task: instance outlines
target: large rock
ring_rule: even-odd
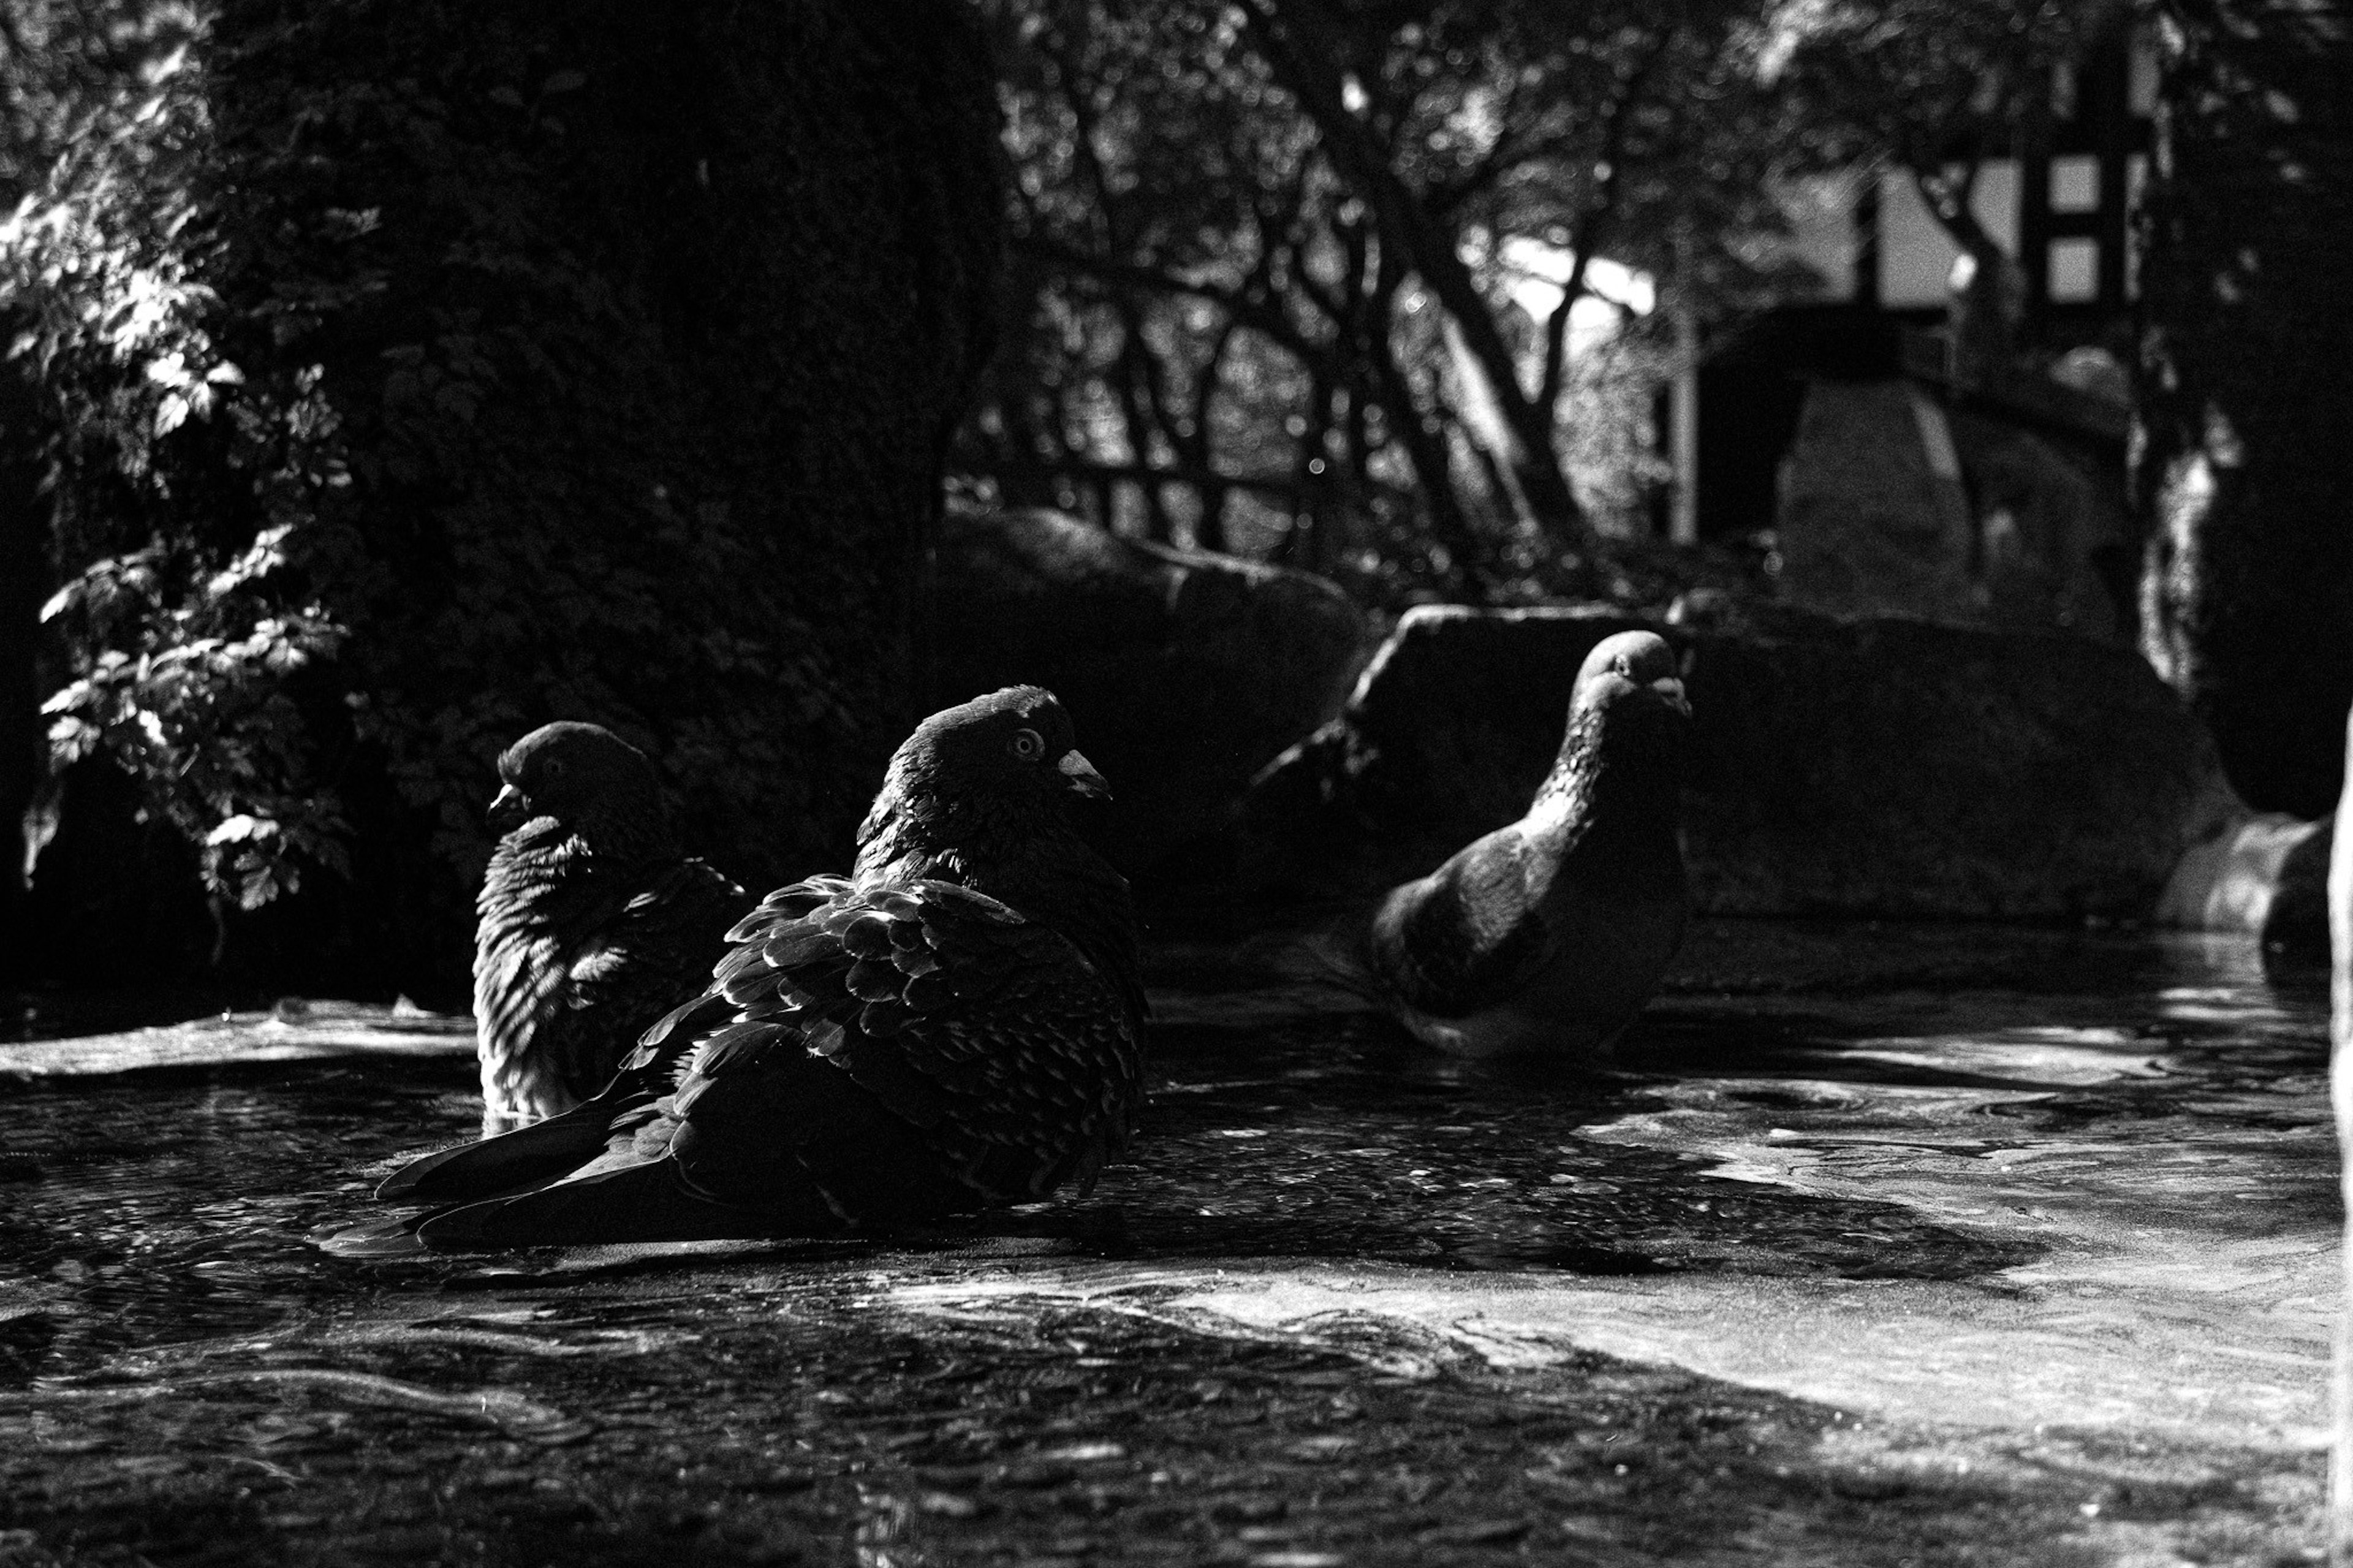
[[[1775,527],[1782,562],[1779,589],[1791,601],[1829,614],[1883,616],[1897,614],[1964,619],[1974,608],[1968,565],[1971,520],[1958,458],[1943,412],[1918,386],[1902,380],[1860,383],[1824,380],[1810,387],[1782,473]]]
[[[2120,464],[2103,466],[2086,447],[1981,412],[1952,411],[1947,415],[1972,502],[1974,598],[1978,624],[2004,629],[2055,629],[2129,644],[2137,551],[2131,543]]]
[[[1794,604],[1832,615],[1917,617],[1997,629],[2063,630],[2116,641],[2130,635],[2121,594],[2131,592],[2120,476],[2106,474],[2088,456],[1989,413],[1953,411],[1913,381],[1821,382],[1810,386],[1783,475],[1777,522],[1782,594]]]
[[[1994,635],[1898,619],[1847,623],[1781,617],[1771,634],[1657,626],[1682,652],[1696,721],[1682,811],[1696,903],[1707,912],[2008,919],[2147,916],[2186,849],[2221,835],[2243,817],[2202,729],[2131,652],[2063,636]],[[1487,611],[1432,606],[1409,612],[1366,670],[1342,715],[1262,774],[1245,813],[1243,875],[1267,895],[1352,896],[1426,869],[1462,843],[1519,816],[1558,745],[1574,671],[1600,637],[1641,624],[1608,612],[1574,609]]]
[[[1369,642],[1365,617],[1334,584],[1304,573],[1120,538],[1084,521],[1044,510],[952,516],[939,548],[936,700],[942,705],[1008,684],[1029,681],[1054,689],[1071,711],[1082,748],[1111,781],[1114,797],[1099,824],[1098,842],[1130,875],[1150,876],[1183,847],[1210,838],[1227,825],[1255,772],[1338,710]]]

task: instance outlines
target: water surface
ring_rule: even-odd
[[[469,1135],[478,1112],[463,1033],[428,1020],[249,1020],[155,1037],[0,1047],[0,1563],[2295,1563],[2316,1536],[2321,1405],[2338,1223],[2325,1089],[2326,1000],[2316,984],[2268,977],[2248,946],[2097,934],[1705,924],[1670,988],[1603,1072],[1472,1068],[1431,1058],[1386,1021],[1303,982],[1282,941],[1162,940],[1154,950],[1155,1095],[1135,1157],[1092,1192],[914,1242],[733,1245],[359,1263],[322,1253],[312,1238],[370,1214],[373,1181],[406,1154]]]

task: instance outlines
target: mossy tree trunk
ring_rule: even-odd
[[[147,516],[101,504],[126,464],[62,465],[61,568],[69,574],[170,531],[196,585],[259,538],[283,556],[244,588],[262,617],[315,609],[329,628],[300,668],[238,671],[245,690],[274,679],[291,698],[227,740],[282,742],[280,804],[332,803],[318,821],[347,823],[348,876],[303,869],[300,894],[230,921],[230,956],[280,983],[460,995],[494,756],[523,731],[557,717],[603,721],[655,755],[682,803],[689,840],[737,875],[765,881],[847,864],[850,834],[921,698],[923,605],[944,443],[993,334],[1001,214],[992,70],[958,0],[803,0],[771,6],[677,0],[220,0],[193,79],[203,99],[195,218],[164,243],[209,293],[176,355],[218,405],[155,437],[118,436],[160,479]],[[175,807],[185,834],[261,812],[227,789]],[[93,393],[62,406],[105,409],[106,367],[79,347],[57,363]],[[136,726],[115,723],[106,733],[156,794],[176,775],[142,753]]]
[[[2142,614],[2145,649],[2158,669],[2212,726],[2233,783],[2253,805],[2314,816],[2330,810],[2339,793],[2346,714],[2353,697],[2353,6],[2341,0],[2167,0],[2158,163],[2147,205],[2141,448],[2135,476],[2150,523]]]

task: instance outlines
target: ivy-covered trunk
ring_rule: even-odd
[[[2144,427],[2137,479],[2151,518],[2142,613],[2145,648],[2156,668],[2211,724],[2233,783],[2254,805],[2315,817],[2330,810],[2339,793],[2346,715],[2353,692],[2353,6],[2341,0],[2168,0],[2157,177],[2148,199],[2144,296],[2148,322],[2141,391]]]
[[[986,349],[999,245],[991,74],[955,0],[743,6],[712,0],[223,0],[164,89],[182,207],[122,228],[121,290],[153,274],[175,283],[153,330],[97,339],[52,312],[59,565],[70,583],[54,618],[79,678],[55,704],[58,753],[110,756],[141,779],[148,806],[197,845],[235,957],[287,983],[453,987],[463,975],[494,755],[526,729],[556,717],[603,721],[656,756],[681,801],[691,842],[742,878],[762,881],[847,863],[850,832],[918,699],[923,586],[943,444]],[[116,305],[86,268],[55,287]],[[66,181],[55,199],[105,218],[104,203]],[[16,279],[37,295],[43,271],[18,261]]]

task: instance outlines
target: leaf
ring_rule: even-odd
[[[58,720],[50,726],[48,735],[52,769],[61,769],[81,760],[96,750],[101,738],[101,731],[80,719],[69,716]]]
[[[242,875],[238,896],[239,907],[249,912],[259,909],[273,900],[280,890],[278,868],[265,862],[247,862],[240,867]],[[293,878],[287,876],[288,890],[291,890]]]
[[[244,841],[257,836],[257,830],[260,824],[250,815],[239,814],[229,817],[216,826],[207,835],[205,841],[208,847]],[[269,824],[273,830],[276,824]]]

